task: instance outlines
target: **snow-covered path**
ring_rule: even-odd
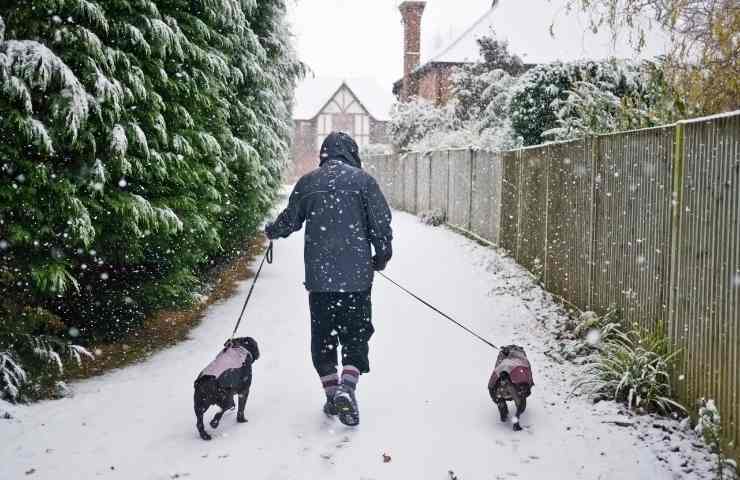
[[[256,289],[241,332],[259,340],[262,357],[255,365],[255,379],[246,412],[249,424],[236,424],[233,413],[227,415],[211,443],[197,437],[192,410],[192,380],[218,351],[240,309],[248,284],[244,283],[235,297],[213,306],[189,340],[140,364],[74,385],[75,397],[13,409],[14,420],[0,420],[0,479],[215,479],[219,478],[282,479],[450,479],[452,470],[459,480],[512,478],[523,479],[649,479],[672,478],[627,430],[604,422],[589,403],[578,398],[567,400],[572,372],[543,355],[542,336],[533,312],[507,285],[519,274],[510,261],[443,228],[424,227],[414,216],[395,212],[395,254],[387,273],[498,343],[520,343],[526,347],[533,365],[536,385],[523,420],[524,432],[512,432],[511,425],[500,423],[486,387],[496,354],[378,277],[373,291],[375,335],[371,343],[371,375],[363,376],[358,390],[362,422],[358,429],[349,429],[321,414],[323,394],[310,362],[308,304],[302,284],[302,233],[276,244],[275,263],[266,267]],[[382,454],[392,457],[385,464]]]

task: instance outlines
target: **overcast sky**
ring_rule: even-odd
[[[290,20],[300,58],[312,69],[317,77],[349,78],[360,77],[373,77],[382,88],[388,88],[402,76],[403,60],[403,27],[398,9],[399,0],[288,0]],[[595,36],[589,32],[587,18],[582,14],[566,13],[566,0],[501,0],[500,6],[494,13],[497,31],[500,36],[510,42],[510,49],[527,60],[539,63],[556,59],[565,60],[594,56],[601,58],[614,55],[625,58],[635,53],[624,38],[613,45],[607,28]],[[493,0],[428,0],[422,20],[422,58],[428,58],[439,49],[448,45],[490,10]],[[660,53],[663,43],[648,41],[654,45],[646,50],[645,55]],[[550,24],[554,24],[556,38],[551,37],[549,31]],[[474,43],[471,49],[478,50]]]
[[[375,77],[381,85],[389,85],[401,77],[403,68],[402,49],[403,28],[397,0],[289,0],[290,19],[296,38],[296,45],[301,59],[313,69],[317,76],[350,77]],[[423,19],[422,28],[424,37],[432,40],[430,44],[440,44],[461,33],[490,8],[492,0],[430,0]]]

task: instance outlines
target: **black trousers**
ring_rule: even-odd
[[[309,297],[311,316],[311,348],[313,364],[320,377],[336,373],[338,362],[338,344],[342,346],[342,365],[351,365],[359,369],[361,373],[369,372],[369,341],[375,330],[371,321],[371,290],[361,292],[310,292]]]

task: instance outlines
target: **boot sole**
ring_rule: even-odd
[[[340,397],[334,399],[334,402],[340,422],[347,426],[355,426],[359,425],[359,415],[357,411],[353,406],[351,402],[347,397]]]

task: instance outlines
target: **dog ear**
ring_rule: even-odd
[[[246,347],[247,349],[251,354],[253,358],[253,361],[255,361],[259,358],[260,354],[259,350],[258,345],[255,339],[251,337],[247,337],[246,340]]]

